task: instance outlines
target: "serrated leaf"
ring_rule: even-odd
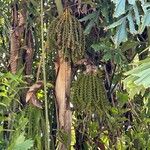
[[[106,27],[108,29],[114,28],[122,24],[122,23],[126,17],[124,17],[119,20]]]
[[[128,42],[124,42],[121,47],[122,52],[124,52],[135,47],[139,44],[137,41],[126,41]]]
[[[93,26],[96,26],[94,25],[98,23],[99,13],[99,11],[96,11],[94,12],[93,13],[88,15],[78,21],[84,22],[82,21],[86,21],[85,22],[89,21],[84,31],[85,36],[86,35],[89,34]]]
[[[135,5],[135,0],[128,0],[128,3],[132,5]]]
[[[118,17],[125,13],[125,1],[127,0],[113,0],[113,1],[115,4],[115,8],[114,17]]]
[[[144,30],[146,26],[150,26],[150,10],[146,11],[146,12],[142,18],[142,24],[139,32],[142,33]]]
[[[121,42],[125,42],[127,40],[127,36],[126,25],[126,21],[125,18],[121,25],[117,28],[117,32],[115,36],[114,37],[114,42],[116,46],[116,47],[120,45]]]
[[[130,12],[127,17],[127,18],[129,22],[129,30],[131,34],[137,34],[137,30],[136,32],[134,22],[133,20],[133,16],[131,14],[131,12]]]
[[[95,12],[91,13],[80,19],[78,20],[81,22],[90,20],[96,16],[97,14],[96,10]]]
[[[93,20],[91,20],[86,27],[84,31],[84,34],[87,35],[89,34],[93,26],[95,26],[95,24]]]
[[[142,4],[141,5],[144,12],[145,14],[148,10],[148,7],[150,7],[150,2],[142,2]]]
[[[138,9],[136,3],[133,7],[133,8],[135,15],[136,24],[139,25],[140,25],[140,17]]]
[[[91,46],[95,51],[99,51],[104,49],[107,50],[105,49],[109,50],[112,48],[108,46],[103,43],[94,43],[96,44],[92,44]]]

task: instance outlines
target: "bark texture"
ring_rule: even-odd
[[[67,140],[68,141],[63,141],[67,143],[63,143],[59,142],[58,146],[58,150],[66,150],[69,148],[71,140],[70,141],[71,129],[71,114],[69,98],[70,96],[70,92],[71,74],[71,67],[70,62],[67,62],[63,57],[59,57],[55,65],[56,71],[57,76],[55,86],[56,103],[57,113],[57,119],[58,129],[68,135]]]
[[[20,43],[19,45],[20,41],[19,38],[19,33],[17,29],[18,25],[18,11],[17,4],[14,4],[12,8],[12,27],[10,35],[10,43],[11,41],[10,46],[10,66],[11,72],[15,74],[17,70],[17,65],[19,53]]]
[[[27,76],[31,75],[32,73],[33,58],[33,39],[32,30],[30,29],[29,28],[26,34],[26,43],[25,47],[26,45],[25,58],[25,75],[29,75]],[[28,76],[27,80],[27,81],[30,85],[31,81],[31,80]]]
[[[25,16],[24,12],[19,12],[18,8],[18,4],[16,3],[14,3],[12,7],[12,25],[10,35],[10,68],[11,72],[15,74],[17,72],[18,68],[18,61],[20,56],[18,55],[20,54],[21,40],[24,30],[25,20]]]

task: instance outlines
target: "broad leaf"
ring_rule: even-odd
[[[146,11],[146,12],[142,18],[142,24],[140,29],[140,33],[142,33],[146,26],[150,26],[150,10]]]
[[[115,36],[114,37],[114,42],[116,46],[116,47],[120,45],[121,42],[123,42],[127,41],[127,36],[126,25],[126,21],[125,18],[121,25],[117,28],[117,32]]]
[[[126,41],[128,42],[124,42],[121,47],[122,52],[124,52],[135,47],[139,44],[137,41]]]
[[[128,3],[132,5],[135,5],[135,0],[128,0]]]
[[[118,17],[125,13],[125,1],[127,0],[112,0],[115,4],[115,8],[114,17]]]
[[[91,13],[80,19],[78,20],[81,22],[90,20],[96,16],[97,14],[96,10],[95,12]]]
[[[142,63],[140,65],[133,69],[127,72],[127,73],[125,74],[129,76],[125,78],[123,82],[124,82],[125,87],[127,90],[131,98],[135,97],[134,96],[134,95],[139,94],[144,95],[144,94],[146,90],[146,89],[150,87],[150,62],[148,61],[146,61],[150,59],[148,57],[146,60],[142,61]]]
[[[129,22],[129,29],[131,34],[136,34],[137,32],[135,29],[134,21],[133,20],[133,16],[131,14],[131,12],[130,12],[127,17],[127,18]]]
[[[23,132],[16,140],[15,146],[14,146],[13,150],[29,150],[32,146],[33,148],[33,140],[27,139],[29,140],[25,140],[25,137]]]
[[[136,24],[139,25],[140,25],[140,17],[138,9],[136,3],[133,7],[134,12],[135,16]]]
[[[116,27],[122,24],[123,22],[126,18],[127,17],[124,17],[119,20],[115,22],[108,26],[107,25],[107,29],[115,28]]]
[[[91,45],[92,48],[96,51],[105,50],[103,49],[107,50],[110,50],[112,48],[108,46],[109,45],[104,44],[103,40],[101,43],[96,43]]]

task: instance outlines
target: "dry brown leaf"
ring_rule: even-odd
[[[33,95],[31,99],[30,103],[39,108],[42,109],[42,103],[38,100],[37,99],[35,95]]]
[[[26,102],[27,102],[32,98],[33,92],[29,92],[29,90],[26,95]]]
[[[40,89],[41,89],[43,85],[43,81],[37,81],[36,83],[32,85],[29,89],[30,92],[36,92]]]
[[[39,81],[37,82],[30,87],[26,95],[26,102],[28,102],[32,104],[37,107],[42,109],[42,103],[38,100],[36,95],[37,91],[43,87],[43,82],[41,81]]]

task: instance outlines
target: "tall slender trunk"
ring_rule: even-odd
[[[59,57],[55,65],[56,69],[57,76],[55,86],[56,103],[57,113],[57,119],[58,129],[67,135],[67,141],[64,141],[64,143],[60,142],[59,141],[58,148],[60,150],[66,150],[69,148],[71,140],[71,117],[72,119],[71,113],[69,100],[70,94],[71,75],[71,67],[70,62],[66,61],[63,57]]]
[[[17,30],[18,24],[18,10],[16,2],[13,6],[12,11],[12,27],[10,35],[10,68],[11,72],[15,74],[17,72],[17,68],[19,53],[20,44],[19,35],[18,28]]]

